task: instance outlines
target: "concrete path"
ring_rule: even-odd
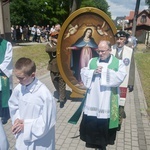
[[[147,115],[146,111],[147,107],[144,96],[140,81],[138,73],[136,69],[135,80],[135,87],[134,92],[128,94],[125,108],[127,117],[123,122],[122,129],[117,133],[117,137],[115,145],[108,146],[106,150],[150,150],[150,122]],[[90,148],[85,148],[85,143],[78,138],[80,137],[74,138],[72,138],[79,135],[79,126],[81,119],[81,117],[77,125],[73,125],[68,123],[67,122],[76,110],[80,104],[80,100],[71,100],[69,97],[64,108],[60,109],[59,107],[59,103],[57,103],[57,113],[56,134],[56,150],[87,150]],[[5,125],[4,126],[10,145],[10,150],[14,150],[15,141],[14,137],[11,132],[11,122],[9,119],[9,122]],[[41,77],[40,78],[41,81],[46,84],[46,85],[53,94],[55,92],[54,87],[50,79],[49,74],[48,72],[47,74]],[[69,86],[67,89],[67,93],[69,94],[71,90],[70,90]]]

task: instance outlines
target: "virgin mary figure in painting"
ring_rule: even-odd
[[[74,75],[79,82],[81,81],[80,78],[80,72],[81,68],[86,67],[88,64],[89,60],[93,57],[97,56],[97,54],[95,50],[96,50],[98,46],[93,37],[92,38],[92,34],[93,30],[91,28],[87,28],[84,32],[83,36],[78,39],[71,47],[67,47],[67,49],[71,49],[72,50],[71,61],[71,70],[73,70],[74,74]]]

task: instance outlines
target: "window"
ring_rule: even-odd
[[[147,21],[146,15],[142,15],[141,18],[140,22],[142,23],[146,23]]]

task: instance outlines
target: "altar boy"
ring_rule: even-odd
[[[16,138],[16,143],[15,148],[18,150],[22,149],[23,150],[27,149],[30,150],[54,150],[55,148],[55,134],[56,112],[56,106],[55,101],[52,95],[45,85],[38,80],[35,76],[36,66],[34,62],[31,59],[27,58],[21,58],[16,62],[15,67],[15,74],[20,83],[16,86],[9,100],[10,116],[11,114],[12,124],[12,131]]]

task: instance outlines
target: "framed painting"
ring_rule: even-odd
[[[59,34],[57,46],[57,60],[59,69],[62,76],[64,80],[67,84],[72,90],[71,98],[72,97],[78,98],[76,97],[82,98],[86,90],[86,88],[83,84],[81,80],[80,71],[82,67],[86,67],[88,65],[88,61],[93,57],[97,57],[98,55],[96,52],[97,47],[100,40],[107,40],[111,42],[111,44],[114,44],[115,42],[114,34],[117,32],[116,28],[113,22],[109,17],[109,16],[102,11],[96,8],[90,7],[86,7],[78,10],[72,13],[66,20],[62,26],[61,30]]]

